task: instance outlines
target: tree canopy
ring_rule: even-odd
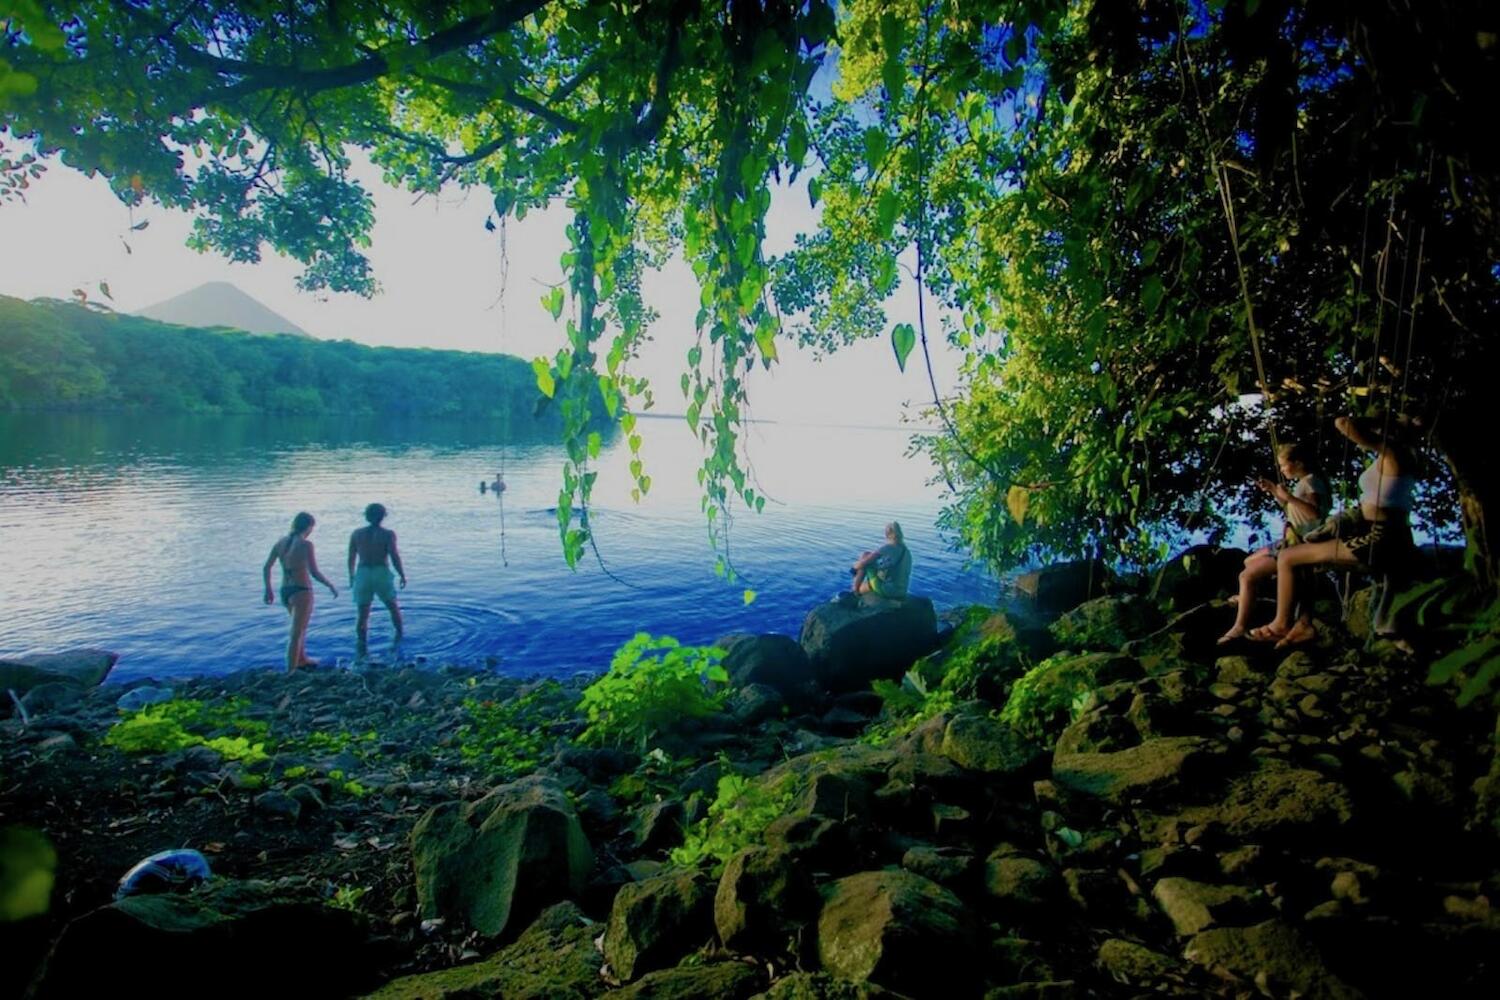
[[[888,332],[899,359],[941,335],[965,353],[962,382],[950,396],[932,389],[946,432],[929,443],[952,487],[947,519],[977,556],[1003,566],[1027,555],[1106,550],[1142,558],[1162,524],[1202,527],[1239,504],[1252,471],[1270,472],[1268,438],[1322,439],[1315,423],[1353,405],[1381,407],[1390,425],[1441,450],[1456,478],[1475,555],[1490,558],[1483,517],[1496,485],[1468,430],[1485,403],[1499,288],[1493,152],[1486,138],[1500,55],[1493,12],[1477,0],[1293,3],[1288,0],[969,0],[729,1],[308,2],[148,0],[61,3],[17,0],[0,36],[0,123],[78,169],[102,172],[126,202],[149,198],[196,212],[195,243],[245,261],[271,246],[306,263],[304,286],[370,294],[377,286],[363,253],[372,221],[370,195],[348,176],[350,150],[364,150],[391,183],[426,192],[451,184],[488,189],[498,222],[559,202],[570,212],[565,284],[543,300],[567,331],[567,347],[535,364],[537,383],[560,410],[570,458],[559,500],[567,559],[576,561],[589,536],[566,516],[591,495],[589,413],[616,418],[638,452],[634,413],[654,400],[630,366],[653,318],[639,291],[642,272],[680,250],[701,282],[700,310],[681,385],[688,419],[707,447],[700,479],[712,532],[729,503],[761,504],[741,455],[748,377],[792,337],[822,347]],[[822,224],[779,261],[761,251],[772,185],[807,168]],[[905,265],[942,305],[942,316],[886,331],[882,308]],[[812,85],[825,62],[836,68],[831,95]],[[636,457],[636,490],[651,485]]]

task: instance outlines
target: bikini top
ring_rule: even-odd
[[[1359,477],[1361,503],[1384,509],[1410,510],[1412,506],[1416,477],[1384,474],[1379,467],[1379,457]]]

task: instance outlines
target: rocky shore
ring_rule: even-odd
[[[57,852],[50,910],[7,925],[0,994],[66,998],[132,986],[160,995],[452,997],[988,997],[1474,997],[1500,994],[1500,868],[1491,782],[1495,717],[1426,684],[1426,662],[1325,615],[1318,643],[1292,651],[1213,644],[1232,615],[1199,573],[1146,594],[1117,593],[1078,604],[1059,575],[1032,615],[975,608],[940,622],[927,601],[821,606],[800,636],[729,636],[714,655],[711,710],[684,712],[641,741],[604,740],[583,692],[592,680],[522,680],[464,667],[294,674],[248,671],[175,683],[168,699],[122,713],[127,687],[11,673],[21,705],[0,723],[0,824],[38,829]],[[139,858],[172,846],[203,851],[216,877],[191,892],[112,898],[118,878]]]

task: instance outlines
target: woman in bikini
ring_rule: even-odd
[[[1359,448],[1374,452],[1374,459],[1359,478],[1360,504],[1325,522],[1321,527],[1304,535],[1304,543],[1282,549],[1277,556],[1277,613],[1271,623],[1249,631],[1250,639],[1286,645],[1309,641],[1317,636],[1311,622],[1290,623],[1296,583],[1293,571],[1302,566],[1325,566],[1367,568],[1393,568],[1414,549],[1409,520],[1417,480],[1410,454],[1390,440],[1374,422],[1342,416],[1335,421],[1336,428]]]
[[[287,649],[287,671],[317,665],[306,659],[305,648],[306,633],[314,605],[313,579],[328,587],[334,598],[338,596],[336,588],[318,569],[313,545],[308,537],[316,523],[312,514],[301,512],[293,518],[290,533],[276,542],[263,566],[264,600],[267,605],[275,603],[276,597],[271,585],[271,568],[279,561],[282,569],[281,602],[291,616],[290,634]]]

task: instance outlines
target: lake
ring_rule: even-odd
[[[501,670],[556,675],[603,671],[616,647],[642,629],[699,644],[736,631],[797,632],[808,609],[848,585],[848,565],[861,550],[879,545],[885,521],[901,520],[914,556],[912,589],[943,607],[996,600],[996,585],[949,550],[934,527],[940,496],[926,459],[906,457],[910,430],[755,423],[748,433],[757,489],[769,498],[763,513],[735,512],[729,550],[742,581],[730,586],[716,576],[694,473],[700,462],[697,443],[681,418],[641,420],[651,493],[638,505],[629,498],[628,450],[618,437],[604,446],[591,521],[607,574],[590,554],[575,573],[562,560],[554,511],[564,458],[554,440],[502,440],[496,427],[463,423],[239,417],[51,414],[0,416],[0,547],[10,563],[0,595],[0,656],[93,644],[121,653],[114,680],[213,673],[282,663],[287,613],[263,604],[259,568],[297,510],[313,512],[320,567],[342,592],[336,602],[320,587],[307,650],[324,662],[353,659],[355,613],[346,589],[346,540],[371,500],[387,505],[411,582],[400,598],[408,621],[404,655],[434,662],[497,662]],[[378,602],[372,615],[371,650],[378,655],[389,644],[389,622]],[[477,486],[503,466],[509,488],[501,501]],[[748,585],[759,594],[748,606],[741,595]]]

